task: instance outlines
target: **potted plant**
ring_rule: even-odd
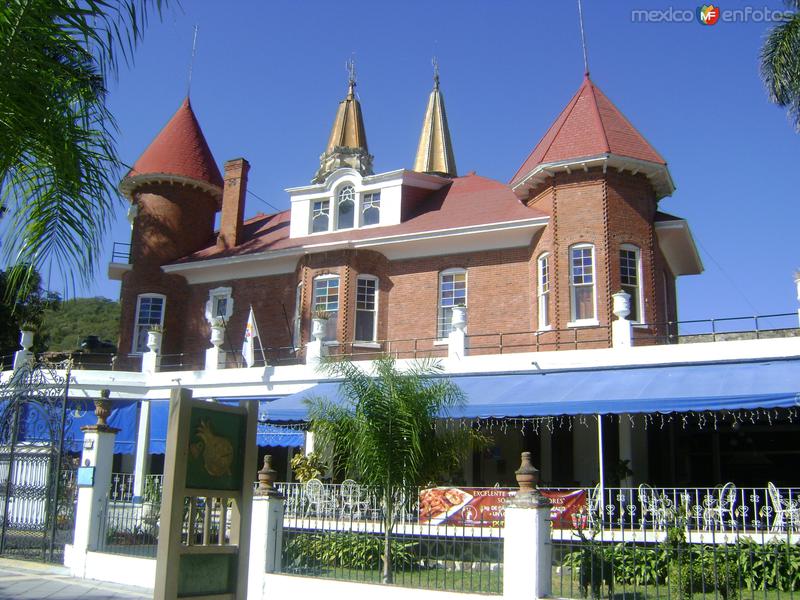
[[[221,346],[224,340],[225,324],[224,320],[220,315],[211,319],[211,338],[210,340],[213,345],[217,347]]]
[[[163,325],[154,324],[149,326],[147,338],[147,346],[150,351],[156,352],[160,351],[164,330]]]
[[[312,330],[311,335],[316,340],[320,340],[324,337],[327,323],[331,316],[330,312],[319,310],[314,310],[311,315],[312,319]]]

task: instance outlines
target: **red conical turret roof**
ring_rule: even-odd
[[[591,80],[587,74],[579,89],[511,180],[512,187],[519,182],[540,165],[600,155],[613,155],[663,165],[667,163],[597,86]]]
[[[138,159],[123,181],[122,188],[129,188],[142,176],[165,175],[193,181],[221,188],[224,182],[218,167],[187,97],[173,116]]]

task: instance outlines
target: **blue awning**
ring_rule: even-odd
[[[292,428],[263,423],[266,407],[278,398],[259,398],[259,422],[257,430],[257,445],[261,447],[299,447],[304,445],[304,433]],[[150,438],[149,453],[154,454],[164,454],[166,450],[166,440],[169,405],[169,401],[151,401],[150,418]],[[255,400],[252,398],[221,398],[217,401],[224,403],[237,403],[241,400]]]
[[[690,412],[792,407],[800,405],[800,358],[766,360],[578,369],[507,374],[457,375],[450,378],[465,392],[466,404],[452,413],[449,417],[470,419],[572,415]],[[339,383],[321,383],[301,392],[270,403],[265,409],[268,422],[297,422],[307,419],[306,398],[325,397],[334,402],[342,402],[339,393]]]

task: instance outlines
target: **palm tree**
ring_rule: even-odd
[[[790,118],[796,130],[800,131],[800,0],[784,0],[785,4],[796,12],[771,29],[761,49],[761,73],[772,102],[787,109]]]
[[[324,398],[308,399],[310,426],[322,446],[331,450],[334,469],[359,479],[379,492],[383,511],[384,536],[383,583],[392,583],[391,550],[390,540],[398,507],[405,491],[429,483],[458,466],[472,443],[482,445],[486,439],[470,428],[436,426],[456,408],[464,403],[464,395],[460,388],[450,380],[441,376],[442,366],[429,360],[412,363],[408,370],[398,371],[394,359],[385,357],[375,361],[372,372],[367,372],[348,361],[327,362],[323,367],[331,376],[343,378],[339,392],[345,403],[339,404]]]
[[[119,57],[129,64],[136,44],[140,41],[150,13],[155,9],[160,16],[165,0],[6,0],[0,7],[0,216],[4,213],[3,240],[4,261],[31,267],[14,272],[32,276],[35,268],[44,273],[53,265],[74,288],[74,272],[85,282],[91,281],[103,236],[112,222],[119,168],[114,137],[116,125],[106,105],[107,80],[117,74]],[[24,290],[24,281],[15,281],[11,287]]]

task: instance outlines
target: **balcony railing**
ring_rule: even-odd
[[[113,263],[126,264],[130,264],[131,243],[115,242],[113,243],[111,260]]]

